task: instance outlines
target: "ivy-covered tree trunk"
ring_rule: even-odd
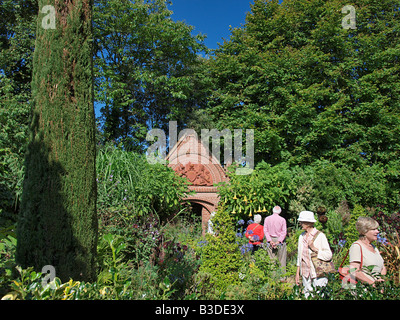
[[[33,266],[40,271],[46,265],[55,266],[56,276],[65,281],[71,278],[75,280],[89,280],[95,277],[94,270],[97,240],[95,145],[95,121],[93,100],[92,19],[92,0],[79,0],[47,1],[40,0],[32,83],[32,91],[34,102],[29,145],[26,155],[26,170],[18,228],[17,262],[24,267]]]

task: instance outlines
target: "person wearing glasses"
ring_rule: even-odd
[[[381,276],[386,274],[387,271],[384,265],[384,261],[377,248],[371,243],[378,239],[379,230],[378,229],[379,225],[377,221],[369,217],[359,217],[356,223],[356,228],[359,234],[359,240],[353,243],[350,249],[349,254],[350,270],[355,270],[355,276],[357,280],[374,286],[376,282],[380,282],[384,281]]]

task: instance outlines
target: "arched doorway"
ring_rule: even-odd
[[[202,227],[203,235],[207,232],[208,222],[210,218],[211,213],[215,211],[218,200],[214,203],[207,201],[196,195],[187,199],[191,204],[192,208],[195,208],[196,212],[196,215],[198,212],[200,217],[201,215]]]
[[[216,211],[219,200],[216,184],[223,182],[227,182],[228,178],[224,170],[219,162],[210,152],[208,146],[204,146],[202,140],[197,138],[197,134],[186,134],[177,142],[165,159],[169,162],[168,166],[172,168],[178,175],[186,178],[191,184],[188,189],[197,193],[190,195],[184,199],[190,202],[197,213],[201,213],[203,235],[206,233],[209,219],[212,212]]]
[[[204,207],[200,204],[195,202],[191,202],[190,204],[192,213],[196,216],[198,217],[202,217],[202,211]]]

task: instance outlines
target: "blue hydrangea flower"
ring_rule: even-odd
[[[385,245],[389,244],[388,243],[388,242],[387,238],[379,236],[381,235],[379,233],[377,236],[377,241],[382,244]]]
[[[342,239],[343,240],[339,240],[338,245],[343,248],[346,243],[346,240]]]
[[[248,252],[252,250],[253,245],[249,243],[247,243],[243,245],[240,248],[241,254],[243,255]]]
[[[199,247],[205,247],[203,246],[207,245],[207,241],[199,241],[198,244]]]

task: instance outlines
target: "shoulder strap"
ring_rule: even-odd
[[[317,230],[317,231],[312,240],[314,242],[317,237],[321,232],[322,231]]]
[[[361,244],[360,244],[356,242],[354,243],[357,244],[360,246],[361,255],[360,268],[361,270],[363,263],[363,259],[362,248]],[[340,266],[340,268],[342,268],[344,263],[347,258],[348,254],[349,256],[349,250],[351,249],[349,249],[346,254],[346,255],[343,260]]]
[[[263,226],[259,224],[255,224],[257,225],[251,230],[253,231],[257,228],[259,227],[263,228]]]
[[[263,227],[259,224],[255,224],[257,225],[253,227],[250,231],[253,231],[259,226]],[[250,230],[246,231],[247,232]]]
[[[361,254],[360,269],[362,268],[363,262],[363,258],[362,245],[356,242],[360,247]]]

